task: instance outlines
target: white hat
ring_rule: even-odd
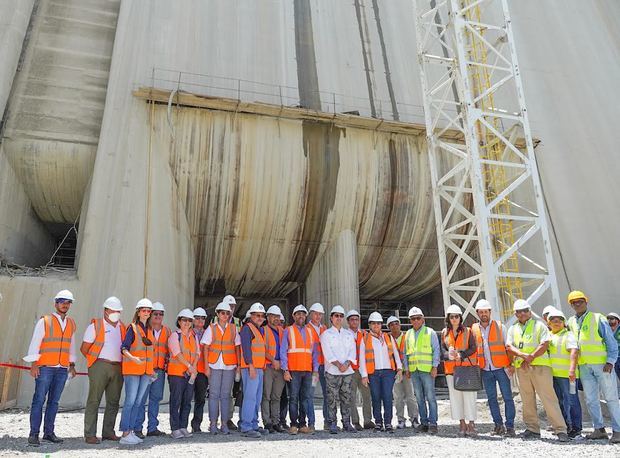
[[[369,315],[368,320],[368,322],[376,322],[383,323],[383,319],[380,313],[378,312],[373,312]]]
[[[278,305],[272,305],[267,310],[267,314],[277,315],[281,315],[281,310]]]
[[[618,313],[614,312],[611,312],[606,315],[606,318],[613,317],[617,319],[618,320],[620,320],[620,315]]]
[[[492,307],[489,301],[485,299],[480,299],[482,300],[477,301],[475,308],[476,311],[481,310],[492,310]]]
[[[411,308],[410,309],[408,313],[408,317],[419,316],[425,317],[421,309],[415,306]]]
[[[450,315],[451,314],[457,314],[462,315],[462,311],[460,307],[458,305],[452,304],[446,310],[445,315],[446,317]]]
[[[202,307],[198,307],[193,310],[193,316],[196,317],[207,317],[207,313],[206,312]]]
[[[334,314],[334,313],[338,313],[344,315],[345,313],[345,312],[344,308],[340,305],[335,305],[332,309],[330,313],[330,316]]]
[[[68,300],[73,302],[74,301],[74,297],[71,291],[67,290],[60,290],[56,295],[54,299],[56,301],[60,299],[61,300]]]
[[[525,300],[521,299],[519,299],[514,302],[513,309],[514,312],[521,310],[530,309],[531,307],[529,303]]]
[[[389,327],[390,324],[394,322],[400,323],[400,319],[394,316],[390,316],[387,320],[387,326]]]
[[[566,320],[566,318],[563,312],[559,310],[554,307],[552,311],[551,309],[547,318],[550,319],[554,317],[559,317],[563,319],[564,320]]]
[[[121,301],[116,297],[112,296],[106,299],[103,304],[103,308],[106,308],[115,311],[122,311],[123,309]]]
[[[543,316],[547,314],[548,314],[557,309],[552,305],[548,305],[543,309],[542,314]]]
[[[225,311],[232,312],[229,303],[224,302],[221,302],[216,306],[215,310],[216,312],[221,311]]]
[[[324,308],[322,304],[317,302],[312,305],[309,310],[311,312],[325,313]]]
[[[360,317],[360,315],[358,311],[353,309],[349,311],[348,311],[346,315],[346,317],[347,321],[350,317],[355,316]]]
[[[143,308],[147,308],[151,309],[153,308],[153,304],[152,303],[149,299],[145,298],[142,299],[137,302],[137,303],[135,308],[138,309]]]
[[[283,314],[281,312],[279,316],[279,317],[282,322],[285,322],[285,318]]]
[[[158,311],[165,312],[165,310],[164,305],[160,302],[154,302],[153,304],[152,311]]]
[[[293,309],[293,315],[298,312],[303,312],[306,314],[308,314],[308,310],[306,309],[304,305],[300,304]]]
[[[185,318],[192,319],[193,321],[194,316],[192,311],[186,307],[179,312],[177,316],[177,320],[180,318]]]
[[[222,302],[229,304],[233,304],[236,305],[236,301],[234,297],[232,295],[228,295],[223,298]]]
[[[250,310],[249,309],[246,313],[245,318],[244,316],[244,321],[246,321],[250,318],[251,314]]]
[[[264,307],[261,303],[257,302],[253,304],[252,304],[248,311],[250,314],[255,313],[265,313],[265,311]]]

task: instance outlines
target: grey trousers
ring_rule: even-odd
[[[275,370],[272,366],[268,366],[264,369],[263,382],[263,395],[261,403],[261,414],[263,425],[279,425],[280,409],[280,399],[285,383],[282,370]]]
[[[393,391],[393,395],[397,418],[399,422],[403,422],[407,419],[404,414],[405,403],[406,404],[409,417],[411,422],[418,418],[418,408],[413,389],[413,386],[409,379],[403,376],[401,382],[394,384]]]
[[[337,424],[337,409],[339,403],[340,407],[343,426],[348,427],[351,423],[351,383],[353,378],[353,374],[347,375],[333,375],[325,372],[328,409],[329,409],[329,417],[333,424]]]
[[[114,364],[100,360],[96,360],[88,370],[89,386],[89,391],[84,416],[84,437],[95,437],[97,430],[98,411],[104,392],[106,397],[106,404],[104,413],[102,435],[104,437],[110,437],[115,435],[115,425],[119,407],[119,402],[123,385],[123,377],[121,371],[121,364]]]
[[[236,370],[231,370],[211,369],[209,380],[209,393],[208,402],[210,425],[216,425],[221,411],[221,424],[225,425],[227,421],[231,419],[230,410],[232,404],[231,392],[234,381]]]
[[[360,420],[357,405],[357,393],[360,392],[362,397],[362,408],[364,424],[368,423],[372,421],[371,410],[371,401],[370,388],[364,386],[361,382],[361,376],[358,370],[352,375],[350,405],[350,410],[351,420],[353,424],[360,423]]]

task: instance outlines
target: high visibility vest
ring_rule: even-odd
[[[552,334],[548,352],[550,356],[551,367],[554,377],[569,378],[570,358],[571,351],[567,349],[566,345],[570,330],[563,329],[557,333]],[[576,369],[576,377],[579,376]]]
[[[355,370],[359,370],[360,352],[360,347],[362,340],[365,336],[367,332],[368,331],[360,330],[359,329],[355,332],[356,354],[356,358],[357,364],[351,364],[351,367]]]
[[[433,367],[433,356],[432,339],[431,337],[434,331],[424,325],[419,331],[416,340],[415,331],[413,328],[408,330],[405,337],[405,345],[408,362],[408,368],[409,372],[413,372],[417,370],[421,372],[430,373]]]
[[[181,355],[192,365],[196,365],[199,359],[200,353],[198,345],[195,335],[191,330],[186,337],[181,331],[177,330],[176,335],[179,341],[180,353],[175,357],[171,357],[168,363],[167,372],[168,376],[183,376],[188,371],[188,367],[183,363],[179,361],[178,356]]]
[[[76,328],[75,321],[69,317],[65,317],[66,323],[64,330],[61,327],[59,319],[54,315],[43,315],[45,333],[39,348],[39,358],[36,365],[43,366],[53,366],[60,365],[68,368],[70,361],[70,352],[71,340]]]
[[[265,339],[258,328],[254,324],[248,323],[244,326],[248,326],[252,332],[254,337],[251,344],[252,360],[253,365],[255,369],[264,369],[266,365],[266,344]],[[247,368],[250,366],[245,361],[242,350],[241,355],[241,368]]]
[[[211,364],[216,364],[221,354],[224,365],[237,365],[238,363],[235,343],[235,339],[237,334],[237,330],[235,326],[228,323],[222,334],[222,332],[217,324],[211,324],[212,340],[208,350],[208,362]]]
[[[146,335],[141,326],[140,326],[135,323],[131,323],[127,328],[129,330],[129,326],[133,329],[134,339],[129,351],[133,356],[141,358],[143,364],[138,364],[129,358],[123,355],[122,368],[122,375],[152,375],[154,372],[154,363],[153,359],[154,351],[154,345],[148,346],[144,345],[143,338],[147,338],[152,342],[154,342],[154,337],[152,333],[152,329],[148,327]]]
[[[238,333],[240,331],[241,327],[241,323],[240,319],[236,317],[232,317],[232,322],[234,325]],[[218,321],[217,312],[216,315],[213,317],[211,325],[212,324],[218,324],[219,320]]]
[[[510,366],[510,359],[506,350],[505,339],[503,333],[503,327],[498,321],[492,320],[489,325],[490,326],[487,345],[488,345],[492,363],[495,368],[504,368]],[[484,353],[484,339],[481,327],[479,323],[474,323],[471,328],[476,338],[478,363],[480,368],[484,368],[486,364]]]
[[[318,343],[317,348],[318,346],[318,360],[319,366],[324,365],[324,358],[322,350],[320,341],[320,337],[327,329],[325,325],[321,324],[319,327],[319,331],[318,333],[312,324],[308,323],[307,327],[309,328],[313,335],[314,341]]]
[[[168,340],[172,332],[170,328],[166,326],[163,326],[159,334],[159,338],[155,340],[154,345],[154,368],[157,369],[165,370],[169,357]]]
[[[310,331],[310,325],[305,325],[306,333],[306,341],[305,343],[300,330],[298,329],[296,325],[291,325],[287,328],[288,330],[289,342],[287,355],[288,357],[288,371],[301,371],[312,372],[313,368],[312,359],[312,351],[314,343],[314,333]]]
[[[280,350],[276,347],[276,342],[275,333],[273,329],[268,325],[264,326],[266,346],[266,351],[268,355],[275,359],[276,352]],[[278,327],[277,330],[279,338],[279,342],[282,343],[283,333],[283,329],[280,327]],[[271,362],[267,361],[267,365],[271,365]]]
[[[457,351],[467,351],[471,331],[469,327],[464,327],[461,332],[457,332],[457,336],[455,337],[452,329],[444,329],[442,334],[446,347],[452,346]],[[444,361],[444,370],[446,375],[452,375],[456,366],[478,366],[477,355],[477,350],[476,353],[460,361],[452,360],[448,360]]]
[[[365,353],[366,370],[368,375],[372,375],[375,371],[375,354],[374,347],[372,342],[373,334],[368,331],[364,337]],[[390,366],[392,370],[396,370],[396,363],[395,363],[393,347],[392,345],[393,339],[391,335],[387,333],[382,333],[381,337],[386,345],[388,350],[388,358],[390,362]]]
[[[574,334],[577,340],[579,351],[578,365],[590,364],[606,364],[607,360],[607,351],[604,340],[599,334],[598,330],[600,320],[605,319],[601,314],[595,313],[588,311],[583,319],[580,327],[575,316],[570,317],[568,321],[568,326]]]
[[[519,323],[513,324],[510,329],[512,333],[512,341],[514,346],[524,353],[528,354],[532,354],[540,344],[540,340],[541,334],[544,329],[544,324],[533,319],[530,319],[526,324],[525,329],[521,330],[521,327]],[[550,366],[551,364],[548,352],[545,352],[533,360],[530,364],[532,366]],[[521,367],[523,360],[520,358],[515,358],[513,362],[515,367],[517,368]]]
[[[90,320],[94,327],[95,335],[95,339],[86,352],[87,366],[91,367],[98,358],[105,342],[105,322],[104,318],[94,319]],[[115,325],[120,327],[121,337],[121,341],[124,340],[126,332],[126,326],[120,321]]]
[[[201,354],[199,354],[199,356],[196,366],[198,372],[204,374],[206,374],[206,367],[204,359]],[[194,329],[192,329],[192,334],[193,332],[196,342],[197,340],[198,349],[199,353],[200,353],[200,340]],[[203,329],[203,333],[204,335],[204,331]]]

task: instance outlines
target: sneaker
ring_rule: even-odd
[[[189,432],[186,428],[181,428],[180,431],[186,439],[193,436],[193,434]]]
[[[428,429],[429,434],[434,435],[438,434],[438,429],[437,425],[430,425],[429,424]]]
[[[51,442],[56,444],[63,443],[63,439],[58,438],[55,434],[56,433],[51,433],[49,434],[45,434],[42,439],[45,441]]]
[[[600,429],[596,429],[591,433],[585,436],[588,440],[608,439],[609,438],[606,432],[605,428],[598,428]]]
[[[505,435],[506,431],[505,427],[502,425],[495,425],[493,432],[490,434],[493,436],[501,436]]]
[[[394,430],[391,424],[385,426],[385,432],[394,434]]]
[[[173,432],[172,430],[171,437],[174,439],[181,439],[185,437],[181,431],[182,430],[174,430]]]
[[[411,421],[410,421],[412,429],[413,428],[415,428],[420,424],[418,418],[416,418]]]
[[[532,439],[540,439],[541,437],[540,433],[536,433],[526,429],[521,433],[519,435],[520,438],[525,440]]]
[[[580,430],[572,429],[567,433],[569,438],[574,439],[578,438],[576,437],[581,437],[581,432]]]
[[[228,420],[226,424],[230,431],[231,430],[236,430],[238,429],[234,422],[232,420]]]
[[[281,433],[285,432],[285,428],[283,428],[280,424],[276,424],[274,425],[273,426],[273,430],[276,432]]]
[[[192,433],[195,434],[199,434],[203,432],[200,427],[192,427]]]
[[[299,430],[298,427],[294,426],[290,426],[289,430],[288,431],[290,435],[297,435]]]
[[[36,447],[40,446],[40,441],[38,436],[34,436],[34,435],[28,437],[28,446],[31,446]]]
[[[211,424],[209,428],[209,433],[213,435],[217,435],[219,432],[219,431],[216,424]]]
[[[428,432],[429,428],[429,426],[428,425],[420,424],[415,428],[416,432],[423,433],[424,433]]]
[[[164,436],[165,434],[165,433],[157,429],[155,429],[155,430],[147,432],[147,437],[153,437]]]
[[[566,434],[568,433],[558,433],[557,436],[559,442],[569,442],[569,436]]]
[[[404,420],[399,420],[397,425],[397,429],[404,429],[406,427],[405,422]]]
[[[513,438],[516,437],[516,433],[514,428],[506,428],[505,437],[509,437]]]
[[[351,433],[357,433],[358,431],[355,427],[350,424],[345,424],[344,427],[344,431]]]
[[[368,421],[370,422],[365,422],[363,426],[363,429],[374,429],[375,427],[375,423],[372,421]]]
[[[360,424],[359,422],[355,423],[354,422],[353,427],[354,427],[356,431],[362,431],[364,429]]]
[[[140,439],[130,433],[130,434],[127,435],[120,438],[119,444],[124,445],[135,445],[139,444]]]
[[[256,439],[261,438],[262,436],[260,432],[254,430],[250,430],[250,431],[243,432],[240,434],[244,437]]]
[[[260,433],[261,435],[265,435],[269,434],[269,430],[264,428],[259,427],[259,428],[254,431],[256,431]]]

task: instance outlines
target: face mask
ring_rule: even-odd
[[[108,318],[111,322],[115,323],[119,321],[120,319],[121,313],[119,312],[116,312],[108,314]]]

